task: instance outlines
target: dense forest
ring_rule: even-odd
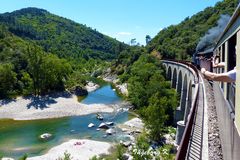
[[[25,40],[29,40],[33,41],[44,49],[44,51],[53,53],[57,55],[62,58],[70,58],[68,57],[77,58],[100,58],[105,60],[115,58],[119,52],[123,50],[126,46],[125,44],[121,43],[114,39],[102,34],[95,30],[90,28],[85,25],[79,24],[65,18],[54,15],[45,10],[36,8],[27,8],[19,10],[9,13],[5,13],[0,15],[0,22],[8,26],[8,30],[15,35],[20,37]]]
[[[208,7],[204,10],[196,14],[191,17],[186,17],[181,23],[176,25],[172,25],[160,31],[157,36],[155,36],[152,40],[147,46],[148,52],[157,51],[165,58],[175,59],[184,59],[182,60],[188,59],[192,56],[196,49],[197,45],[200,40],[200,38],[204,36],[207,31],[214,26],[216,26],[217,22],[221,15],[230,15],[230,17],[238,4],[238,0],[226,0],[219,2],[213,7]]]
[[[22,95],[34,94],[38,95],[48,93],[52,91],[59,91],[63,90],[67,87],[72,87],[76,85],[83,85],[88,78],[87,77],[97,69],[99,74],[106,66],[110,65],[110,61],[114,58],[116,58],[121,51],[128,47],[127,45],[107,36],[104,35],[84,25],[79,24],[67,19],[52,14],[43,9],[31,8],[27,8],[9,13],[0,14],[0,80],[0,99],[17,95]]]

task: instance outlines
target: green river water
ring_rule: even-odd
[[[30,156],[35,156],[43,154],[48,151],[52,147],[60,144],[70,139],[79,138],[84,138],[103,141],[113,142],[118,141],[121,139],[125,139],[126,137],[125,133],[122,133],[120,129],[117,129],[117,134],[110,136],[104,138],[105,132],[104,130],[97,131],[96,127],[92,128],[87,127],[89,123],[94,123],[97,127],[102,121],[96,120],[96,114],[91,114],[83,116],[75,116],[62,118],[52,119],[23,121],[5,120],[0,120],[0,156],[18,158],[26,153]],[[82,102],[88,104],[97,103],[110,104],[114,104],[118,103],[122,101],[120,97],[113,91],[110,85],[106,85],[95,91],[90,93]],[[128,112],[124,111],[113,113],[103,113],[104,121],[112,121],[116,124],[114,125],[123,123],[128,120],[131,116]],[[49,133],[53,134],[53,138],[48,141],[44,141],[39,138],[39,136],[44,133]]]

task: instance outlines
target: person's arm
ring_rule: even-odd
[[[207,71],[206,70],[205,68],[202,68],[201,71],[205,78],[211,80],[215,81],[228,82],[235,82],[235,80],[231,78],[230,78],[228,73],[224,73],[218,74]]]
[[[225,62],[221,62],[217,64],[214,64],[213,62],[213,67],[216,68],[220,68],[225,66]]]

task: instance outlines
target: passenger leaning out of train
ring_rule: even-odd
[[[234,67],[234,69],[229,71],[225,73],[219,73],[219,74],[207,71],[205,68],[202,68],[201,71],[205,78],[211,80],[215,81],[228,82],[235,82],[236,80],[236,70]]]
[[[212,67],[215,68],[223,68],[225,66],[225,62],[218,62],[220,58],[220,56],[218,55],[214,55],[212,58]]]
[[[236,80],[236,67],[234,67],[234,69],[224,73],[215,73],[207,71],[205,68],[202,68],[201,71],[205,78],[209,80],[225,82],[235,82]],[[212,66],[215,68],[219,68],[220,66],[220,68],[225,66],[225,62],[221,62],[219,63],[215,62],[219,60],[216,59],[219,59],[219,56],[214,56],[212,59]]]

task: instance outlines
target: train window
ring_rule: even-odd
[[[218,53],[219,58],[218,59],[218,63],[222,61],[221,55],[222,53],[221,48],[222,50],[222,46],[221,46],[217,49],[219,50]]]
[[[236,34],[235,34],[229,39],[228,44],[228,60],[227,71],[233,70],[236,65]],[[235,111],[235,87],[236,89],[235,83],[227,83],[227,99],[233,111],[234,113]]]
[[[225,42],[222,46],[222,57],[221,61],[224,62],[225,62]]]
[[[229,71],[233,69],[234,69],[234,68],[236,65],[236,48],[235,50],[236,42],[236,34],[235,34],[229,39],[228,48],[228,62],[227,71]]]
[[[224,62],[225,62],[225,43],[223,43],[222,48],[221,57],[221,61]],[[225,83],[221,82],[221,87],[223,91],[224,89],[224,84]],[[221,68],[221,73],[222,73],[226,72],[224,70],[224,68],[225,67]]]

